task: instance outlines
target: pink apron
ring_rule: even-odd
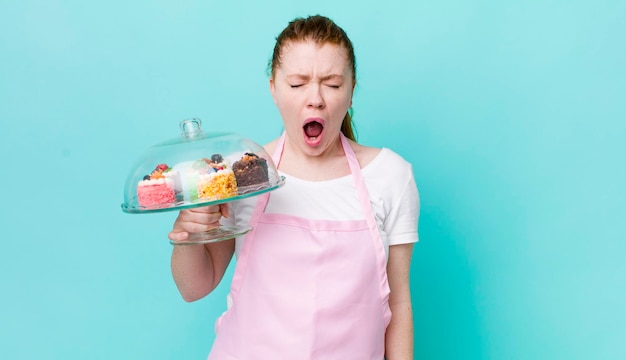
[[[251,220],[254,229],[246,237],[239,255],[231,286],[232,306],[217,320],[215,341],[208,360],[256,359],[291,360],[308,359],[339,360],[354,359],[383,359],[385,332],[391,318],[388,302],[389,292],[386,271],[386,256],[358,161],[346,138],[341,134],[341,140],[365,216],[363,220],[347,221],[311,220],[288,215],[264,213],[271,193],[259,195]],[[284,133],[273,157],[275,164],[279,163],[284,143]]]

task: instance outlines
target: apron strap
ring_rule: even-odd
[[[286,132],[283,132],[279,139],[278,140],[276,147],[273,154],[272,155],[272,159],[276,167],[277,168],[278,168],[282,155],[282,154],[284,147]]]
[[[376,250],[376,256],[379,279],[379,289],[384,303],[388,302],[390,290],[386,273],[387,258],[380,233],[378,229],[374,212],[371,204],[369,195],[358,159],[347,139],[341,132],[340,137],[358,194],[362,209],[364,213],[372,239],[374,243],[373,245]]]

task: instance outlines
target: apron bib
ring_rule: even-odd
[[[256,359],[307,360],[383,359],[385,332],[391,318],[388,302],[389,292],[386,271],[386,256],[357,159],[345,137],[341,134],[341,140],[365,216],[363,220],[347,221],[311,220],[283,214],[268,214],[264,212],[271,195],[266,193],[259,196],[251,220],[252,231],[247,234],[238,258],[231,287],[232,306],[218,319],[216,326],[216,338],[208,360]],[[284,145],[284,133],[278,144],[273,159],[278,166]]]

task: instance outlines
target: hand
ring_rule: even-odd
[[[227,203],[223,204],[209,206],[183,210],[180,212],[173,226],[173,230],[168,234],[168,238],[173,241],[183,241],[189,238],[189,233],[195,233],[207,231],[219,227],[219,221],[222,216],[227,218],[229,215],[229,208]]]

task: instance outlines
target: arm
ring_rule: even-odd
[[[413,327],[413,316],[409,280],[410,265],[413,247],[413,243],[405,244],[393,245],[389,247],[389,255],[387,267],[387,272],[390,289],[389,303],[392,315],[392,319],[386,331],[385,346],[385,358],[389,360],[412,360],[414,351],[413,336],[414,332]]]
[[[234,240],[228,240],[209,244],[182,246],[174,246],[171,259],[171,270],[176,285],[184,300],[189,302],[197,300],[205,296],[215,289],[221,280],[232,257],[235,247]],[[190,232],[198,232],[205,231],[219,226],[218,220],[223,216],[228,217],[228,208],[226,204],[222,205],[183,210],[179,214],[174,224],[173,229],[168,236],[171,240],[180,241],[187,239]]]

